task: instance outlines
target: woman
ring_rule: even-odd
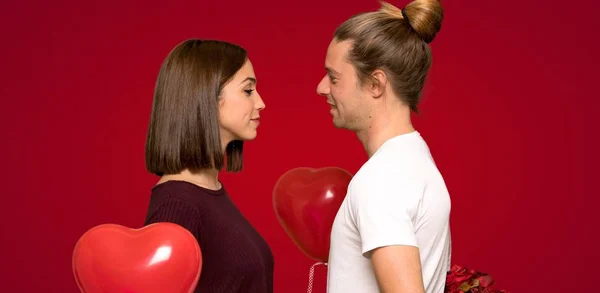
[[[256,89],[256,79],[252,65],[244,49],[236,45],[221,41],[188,40],[175,47],[165,60],[160,70],[156,85],[146,145],[146,164],[148,171],[161,177],[152,190],[145,225],[158,222],[173,222],[189,230],[197,239],[203,255],[203,265],[201,275],[195,292],[212,293],[272,293],[274,260],[268,245],[234,205],[222,184],[218,181],[218,174],[225,164],[228,171],[236,172],[242,169],[243,141],[256,138],[259,121],[259,113],[265,106]]]

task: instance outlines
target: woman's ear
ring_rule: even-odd
[[[225,99],[223,97],[223,92],[222,92],[218,95],[217,99],[218,97],[218,104],[217,104],[220,109],[223,105],[225,101]]]

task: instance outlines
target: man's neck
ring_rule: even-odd
[[[356,132],[358,137],[366,151],[369,158],[388,140],[399,135],[410,133],[415,131],[410,118],[410,110],[403,107],[387,107],[387,108],[374,115],[368,122],[365,129]]]

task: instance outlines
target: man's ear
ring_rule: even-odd
[[[375,69],[371,74],[371,82],[369,86],[369,90],[373,97],[377,98],[381,97],[384,93],[387,85],[387,77],[385,73],[381,70],[379,69]]]

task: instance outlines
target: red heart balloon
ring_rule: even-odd
[[[278,179],[273,192],[273,202],[276,215],[280,223],[288,235],[300,250],[309,257],[318,261],[327,262],[329,253],[331,228],[338,210],[345,196],[352,174],[343,169],[335,167],[329,167],[317,169],[303,167],[292,169],[285,173]]]
[[[114,224],[105,224],[97,226],[89,230],[78,240],[73,253],[73,270],[77,284],[83,293],[183,293],[189,293],[194,291],[200,275],[202,263],[202,255],[196,239],[190,232],[178,225],[171,223],[155,223],[138,229],[134,229]]]

